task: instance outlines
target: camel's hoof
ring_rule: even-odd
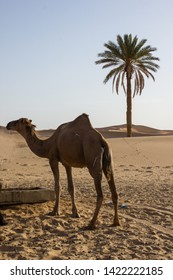
[[[45,215],[51,216],[60,215],[58,214],[57,214],[53,211],[50,212]]]
[[[77,213],[72,213],[71,217],[72,215],[72,218],[80,218],[80,215]]]
[[[111,224],[110,227],[115,227],[120,226],[120,223],[118,222],[115,223],[115,222]]]
[[[85,231],[89,231],[94,230],[97,228],[94,226],[89,224],[88,226],[83,227],[84,232]]]

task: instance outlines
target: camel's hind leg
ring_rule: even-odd
[[[96,207],[92,218],[89,224],[86,228],[87,229],[91,230],[95,229],[95,227],[97,219],[99,212],[100,209],[102,204],[103,198],[103,194],[101,186],[102,176],[101,159],[101,153],[99,157],[99,154],[88,167],[90,173],[94,180],[95,187],[97,195]]]
[[[97,217],[99,213],[99,211],[101,207],[103,199],[103,195],[101,187],[101,180],[97,178],[94,178],[95,188],[96,186],[97,197],[96,206],[93,217],[92,218],[88,226],[87,225],[87,229],[91,229],[91,230],[95,229],[95,228]]]
[[[118,195],[116,189],[113,173],[111,164],[109,167],[105,167],[103,164],[103,171],[108,182],[110,189],[112,197],[113,204],[114,208],[114,218],[112,226],[118,226],[120,225],[118,215]]]
[[[72,205],[72,216],[75,218],[79,218],[79,216],[76,205],[75,204],[75,198],[74,187],[72,177],[72,168],[69,166],[65,166],[67,176],[68,184],[68,190],[71,197]]]

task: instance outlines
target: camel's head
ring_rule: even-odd
[[[26,118],[21,118],[18,120],[12,121],[7,124],[6,128],[9,130],[17,131],[18,132],[23,135],[29,130],[32,131],[34,130],[36,126],[32,124],[32,120],[30,120]]]

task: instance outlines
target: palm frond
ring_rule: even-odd
[[[115,69],[112,69],[106,76],[103,82],[104,82],[105,85],[115,74]]]
[[[110,67],[116,66],[118,64],[114,62],[111,62],[106,64],[101,68],[104,69]]]
[[[111,41],[110,41],[106,44],[103,45],[112,53],[112,55],[121,59],[123,58],[122,53],[120,48]]]
[[[121,76],[121,72],[120,71],[116,80],[116,89],[117,95],[119,90],[119,85]]]
[[[145,39],[142,40],[136,45],[135,50],[136,55],[139,51],[145,44],[147,40]]]
[[[144,77],[146,76],[147,78],[151,77],[155,81],[153,74],[159,69],[159,65],[155,62],[159,61],[159,58],[152,55],[153,52],[157,50],[157,49],[149,45],[145,45],[147,41],[146,39],[139,41],[137,36],[133,37],[132,34],[125,34],[123,37],[117,34],[117,44],[111,41],[103,45],[107,49],[103,52],[98,54],[99,60],[95,61],[96,64],[103,64],[102,69],[109,68],[113,68],[106,76],[103,83],[107,83],[112,77],[112,90],[118,94],[120,85],[122,86],[125,93],[127,89],[125,82],[128,77],[133,83],[133,97],[138,94],[140,95],[144,88],[145,82]]]
[[[137,71],[135,73],[134,85],[133,98],[134,98],[138,91],[139,85],[139,81]]]
[[[126,77],[126,73],[127,72],[123,71],[122,76],[122,82],[121,82],[125,95],[126,93],[126,88],[124,83],[125,75]]]
[[[137,95],[139,93],[140,96],[144,87],[145,81],[143,76],[141,72],[141,71],[138,70],[139,84],[139,89]]]

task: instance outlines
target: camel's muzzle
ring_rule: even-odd
[[[10,123],[8,123],[6,127],[7,130],[10,130]]]
[[[11,121],[13,122],[9,122],[6,127],[7,130],[13,130],[16,123],[16,121]]]

